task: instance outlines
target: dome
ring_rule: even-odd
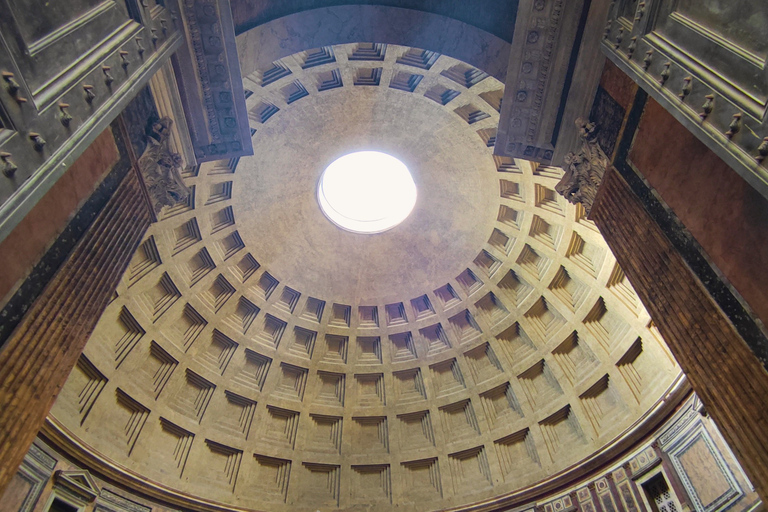
[[[119,481],[137,484],[147,493],[195,510],[432,510],[478,506],[492,499],[560,485],[590,461],[618,455],[621,439],[654,423],[654,408],[681,373],[593,222],[554,191],[562,170],[492,155],[504,84],[464,62],[416,48],[360,42],[297,53],[244,77],[255,155],[200,165],[183,176],[193,193],[189,201],[164,210],[150,228],[52,410],[52,421],[85,453]],[[418,193],[412,213],[391,229],[371,235],[342,229],[328,219],[317,202],[318,185],[326,168],[341,156],[358,151],[381,151],[401,161],[409,169]]]

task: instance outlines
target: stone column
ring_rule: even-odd
[[[764,502],[768,499],[768,437],[764,434],[768,419],[768,373],[721,309],[707,291],[629,186],[614,168],[608,167],[604,172],[593,168],[597,161],[582,153],[572,154],[570,166],[558,189],[574,202],[584,197],[590,202],[584,205],[590,212],[589,218],[594,221],[696,392],[700,397]],[[596,184],[592,178],[599,175],[601,179]]]
[[[13,476],[42,425],[60,390],[79,357],[88,339],[150,223],[151,213],[143,194],[137,174],[131,169],[83,237],[0,351],[0,468],[0,496]]]

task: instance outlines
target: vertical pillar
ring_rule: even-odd
[[[700,397],[764,502],[768,499],[768,436],[764,435],[768,421],[768,374],[745,342],[629,186],[614,168],[607,168],[597,195],[591,205],[590,217],[597,225],[616,258],[693,387]]]
[[[151,215],[136,172],[130,171],[91,226],[0,351],[0,468],[0,496],[13,476],[42,425],[56,397],[81,353],[87,340],[107,304],[150,222]]]

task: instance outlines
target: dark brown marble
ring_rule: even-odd
[[[627,111],[629,111],[639,87],[629,76],[625,74],[614,64],[609,60],[605,58],[605,65],[600,82],[600,86]]]

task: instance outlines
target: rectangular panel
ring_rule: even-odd
[[[724,38],[737,45],[764,57],[768,51],[768,4],[749,0],[717,0],[710,2],[703,2],[699,0],[679,0],[677,10],[680,14],[704,26],[713,27],[716,32]]]
[[[23,39],[28,42],[33,42],[41,39],[86,13],[101,3],[99,0],[69,0],[65,2],[51,2],[47,0],[9,0],[10,6]]]
[[[764,109],[768,100],[768,74],[765,69],[768,56],[768,2],[756,0],[715,0],[708,2],[689,0],[667,0],[660,3],[654,30],[648,39],[670,53],[681,63],[704,78],[711,74],[714,82],[719,79],[724,81]],[[724,89],[724,94],[739,102],[738,94],[730,94]]]
[[[689,431],[684,433],[669,449],[668,453],[681,481],[692,500],[697,512],[711,512],[715,510],[724,508],[727,504],[741,497],[743,493],[730,469],[719,452],[710,436],[701,423],[696,423]]]
[[[48,2],[53,6],[65,5],[66,9],[44,6],[41,0],[34,0],[40,20],[29,20],[30,8],[25,0],[11,0],[17,12],[0,18],[0,69],[3,73],[0,91],[0,149],[4,154],[0,168],[0,239],[5,238],[39,198],[43,196],[89,143],[114,119],[149,78],[181,44],[183,35],[177,2],[169,0],[167,8],[155,5],[152,9],[140,5],[138,0],[85,0]]]
[[[83,0],[76,0],[70,10],[70,2],[63,4],[41,0],[32,0],[32,6],[25,0],[12,0],[13,23],[8,27],[15,37],[9,38],[8,45],[26,89],[30,90],[36,109],[42,110],[73,82],[81,78],[91,71],[96,63],[139,30],[141,26],[130,18],[126,2]]]
[[[768,59],[768,2],[763,0],[647,0],[636,4],[634,16],[630,16],[633,0],[623,0],[614,4],[609,13],[602,40],[602,48],[615,65],[635,81],[682,124],[764,196],[768,197]]]

